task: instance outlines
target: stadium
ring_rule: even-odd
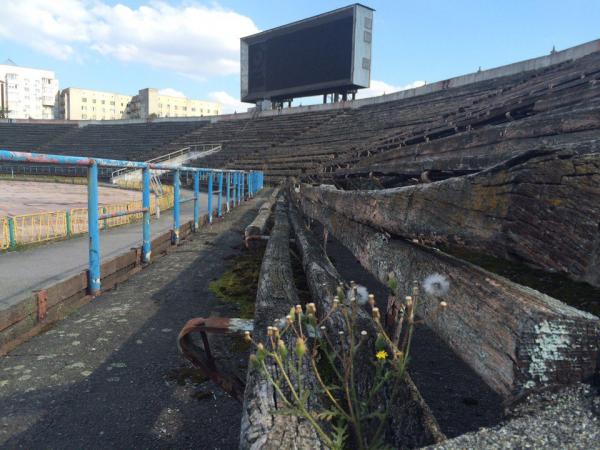
[[[173,117],[118,118],[107,120],[0,118],[0,391],[2,448],[370,448],[600,448],[600,40],[386,94],[361,98],[359,93],[370,86],[375,57],[377,10],[355,3],[240,38],[240,100],[254,104],[247,112]],[[141,91],[126,108],[149,112]],[[312,104],[291,103],[305,97],[318,99]]]

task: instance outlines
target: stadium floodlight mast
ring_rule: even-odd
[[[231,169],[202,168],[159,163],[151,163],[100,158],[21,152],[0,149],[0,162],[6,162],[26,164],[46,164],[51,165],[87,167],[88,187],[88,214],[89,258],[88,287],[91,295],[98,295],[101,289],[99,221],[127,215],[143,213],[142,228],[142,263],[149,263],[151,259],[150,196],[150,186],[151,170],[169,171],[173,173],[174,194],[172,244],[176,246],[179,242],[180,220],[180,204],[185,201],[180,199],[180,173],[191,172],[194,178],[194,197],[188,200],[194,200],[192,229],[195,233],[199,230],[200,218],[200,176],[206,173],[208,177],[208,202],[207,215],[209,224],[213,222],[213,178],[216,173],[219,178],[219,188],[217,206],[217,217],[223,217],[222,200],[223,177],[226,173],[228,178],[233,176],[234,206],[239,205],[243,199],[252,197],[264,186],[264,174],[260,171],[246,171]],[[142,209],[133,211],[120,211],[113,213],[99,215],[98,210],[98,167],[142,169]],[[228,203],[226,210],[229,211],[230,192],[227,192],[226,199]],[[227,189],[231,188],[228,180]]]

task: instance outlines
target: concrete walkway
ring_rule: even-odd
[[[47,244],[19,251],[0,254],[0,310],[4,309],[30,295],[32,291],[49,286],[58,281],[87,269],[88,261],[88,236],[84,235],[73,239],[57,242],[51,242]],[[101,255],[102,261],[112,258],[136,246],[141,246],[142,235],[141,222],[109,229],[101,232]],[[151,224],[153,238],[173,228],[172,211],[165,211],[158,220],[153,218]],[[181,223],[193,219],[193,202],[186,202],[181,205]],[[202,193],[201,204],[201,215],[207,211],[207,195]],[[193,196],[188,191],[181,194],[184,199]],[[216,195],[213,204],[216,212]]]
[[[192,317],[217,315],[235,317],[238,312],[234,304],[219,301],[208,290],[208,283],[227,269],[229,259],[244,251],[242,243],[244,227],[254,219],[261,195],[257,199],[247,202],[211,226],[206,226],[182,245],[113,290],[103,294],[54,326],[51,330],[32,339],[0,360],[0,448],[104,449],[108,448],[131,449],[169,448],[228,449],[238,447],[241,406],[209,382],[203,382],[177,352],[176,339],[179,329]],[[248,356],[233,345],[225,345],[217,339],[216,354],[221,347],[229,352],[225,357],[242,367]]]

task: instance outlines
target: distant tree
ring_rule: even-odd
[[[148,120],[153,120],[159,117],[158,116],[156,113],[152,113],[148,115]]]
[[[8,116],[9,110],[4,109],[0,109],[0,119],[4,119],[8,118]]]

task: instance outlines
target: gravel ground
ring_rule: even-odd
[[[600,449],[600,389],[586,384],[577,384],[556,392],[548,391],[531,395],[513,408],[510,412],[512,419],[501,425],[491,428],[483,428],[474,433],[469,433],[428,448],[449,450],[458,449],[567,449],[571,450],[578,449],[587,450]]]

